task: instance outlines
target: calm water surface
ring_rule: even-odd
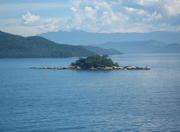
[[[28,69],[32,66],[67,66],[76,58],[60,59],[0,59],[0,132],[67,132],[90,132],[94,131],[101,132],[180,132],[180,54],[125,54],[118,56],[112,56],[112,59],[122,65],[146,65],[152,67],[152,70],[146,71],[130,71],[126,70],[120,71],[83,71],[61,70],[40,70]]]

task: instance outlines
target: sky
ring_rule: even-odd
[[[141,32],[164,31],[180,31],[180,0],[0,0],[0,30],[3,31],[20,35],[27,36],[31,36],[36,35],[47,32],[55,32],[60,30],[63,31],[81,30],[89,32],[113,33],[116,32]]]

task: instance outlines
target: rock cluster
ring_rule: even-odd
[[[88,69],[85,70],[149,70],[152,68],[145,66],[113,66],[111,67],[98,67],[96,68],[92,67]],[[76,67],[71,66],[71,67],[66,68],[69,69],[82,70],[84,70],[79,67],[78,66]]]
[[[56,70],[68,69],[68,67],[30,67],[30,69],[58,69]]]
[[[70,66],[68,67],[30,67],[30,69],[54,69],[61,70],[65,69],[78,70],[149,70],[152,68],[145,66],[119,66],[105,67],[98,67],[96,68],[92,67],[88,69],[82,69],[81,67],[77,66]]]

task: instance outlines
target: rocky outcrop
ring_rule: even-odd
[[[149,70],[152,68],[145,66],[120,66],[106,67],[98,67],[96,68],[92,67],[88,69],[82,69],[81,67],[77,66],[70,66],[68,67],[30,67],[30,69],[50,69],[63,70],[67,69],[76,70]]]
[[[150,70],[150,67],[144,66],[145,67],[141,66],[126,66],[125,69],[130,70]]]
[[[68,69],[68,67],[30,67],[30,69],[55,69],[59,70]]]

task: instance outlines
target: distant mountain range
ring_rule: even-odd
[[[39,36],[25,37],[20,36],[7,33],[3,32],[0,31],[0,58],[23,58],[30,57],[28,58],[39,57],[71,57],[88,56],[98,54],[118,54],[121,52],[114,50],[103,49],[98,47],[80,46],[75,46],[64,44],[59,44]]]
[[[75,31],[67,32],[63,31],[59,31],[57,32],[52,32],[46,33],[39,35],[44,37],[57,42],[68,43],[75,45],[80,45],[78,44],[84,45],[97,46],[103,48],[109,48],[118,50],[124,53],[180,53],[180,32],[168,32],[164,31],[160,32],[140,33],[96,33],[80,31]]]
[[[127,42],[129,41],[123,42],[109,42],[99,45],[100,47],[105,48],[113,48],[119,50],[124,53],[180,53],[180,44],[175,43],[171,44],[167,44],[160,41],[150,40],[146,40],[144,41],[133,41]]]
[[[114,33],[110,34],[100,33],[90,33],[81,31],[63,32],[61,31],[52,33],[48,33],[40,35],[41,36],[24,37],[3,32],[0,31],[0,58],[18,58],[49,57],[74,57],[89,56],[97,54],[101,55],[104,54],[111,55],[115,54],[128,53],[180,53],[180,44],[177,42],[180,42],[180,36],[179,32],[164,32],[140,33]],[[154,40],[145,40],[150,38],[156,39]],[[68,45],[72,43],[74,45]],[[47,38],[40,37],[42,36]]]
[[[96,53],[96,54],[103,55],[111,55],[122,54],[122,53],[118,51],[120,50],[116,50],[111,48],[103,48],[99,46],[82,46],[85,48],[88,50],[89,50]]]
[[[180,43],[180,32],[171,32],[161,31],[157,32],[141,33],[98,33],[79,31],[69,31],[71,32],[64,31],[60,31],[56,32],[50,32],[42,34],[39,35],[50,40],[61,43],[66,43],[74,45],[97,45],[109,42],[121,42],[132,41],[130,42],[136,41],[153,40],[160,41],[164,43]]]

